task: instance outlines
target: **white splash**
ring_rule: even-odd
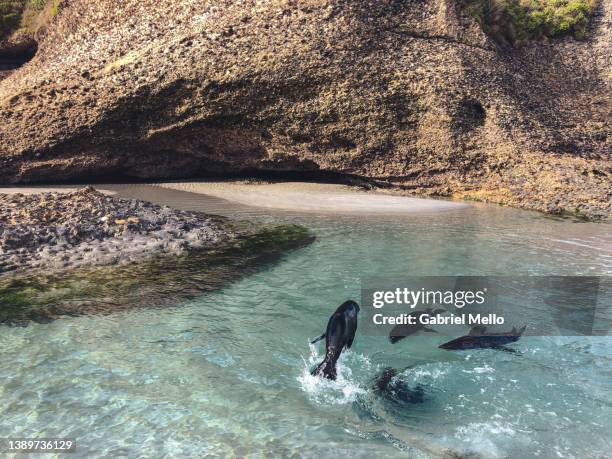
[[[443,378],[448,375],[450,370],[449,367],[442,363],[435,363],[433,364],[427,364],[415,369],[410,369],[406,371],[406,375],[410,377],[417,383],[422,383],[424,384],[431,383],[436,380]]]
[[[367,357],[353,353],[349,350],[344,351],[337,363],[337,379],[332,381],[319,377],[313,376],[309,373],[313,367],[322,361],[324,356],[318,352],[316,345],[309,345],[310,353],[308,359],[304,359],[304,367],[302,373],[297,379],[300,384],[303,391],[306,392],[310,400],[318,404],[344,404],[353,403],[359,395],[363,394],[367,391],[354,380],[352,371],[348,363],[357,363],[361,366],[367,365],[371,365]]]
[[[516,431],[507,423],[503,423],[499,421],[491,421],[493,422],[475,423],[470,423],[465,426],[458,427],[455,434],[455,437],[468,445],[470,450],[477,451],[482,454],[486,454],[486,457],[499,457],[503,456],[495,442],[500,440],[505,441],[509,437],[515,437]]]

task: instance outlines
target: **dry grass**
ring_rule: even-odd
[[[113,62],[106,65],[104,69],[104,73],[110,73],[114,70],[134,62],[138,59],[139,54],[135,51],[131,51],[114,62]]]

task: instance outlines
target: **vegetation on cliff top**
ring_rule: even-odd
[[[38,29],[59,12],[61,0],[0,0],[0,40],[7,37],[15,31],[21,29],[26,32],[35,33]]]
[[[519,46],[531,40],[538,39],[545,37],[552,38],[565,35],[572,35],[578,39],[584,38],[589,19],[596,6],[596,0],[465,0],[466,9],[479,23],[484,31],[499,41]]]
[[[21,16],[23,11],[24,3],[22,0],[0,0],[0,39],[9,34],[8,33],[17,28],[21,20]]]

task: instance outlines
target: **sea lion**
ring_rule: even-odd
[[[360,309],[356,302],[349,300],[340,305],[328,321],[326,332],[310,343],[313,344],[325,338],[326,342],[326,352],[324,360],[310,373],[314,376],[322,376],[331,380],[336,380],[336,364],[342,352],[345,348],[349,349],[353,342],[357,328],[357,316]]]
[[[373,390],[378,394],[392,400],[405,402],[408,403],[424,403],[424,392],[423,388],[420,384],[415,387],[415,389],[410,389],[406,384],[406,383],[396,378],[398,371],[390,367],[386,367],[377,379]]]
[[[491,348],[501,350],[505,350],[512,351],[504,346],[507,344],[518,341],[525,330],[526,325],[517,330],[514,326],[511,331],[505,332],[497,332],[487,333],[485,326],[478,326],[472,328],[468,334],[445,343],[439,346],[439,348],[450,350],[465,350],[485,348]]]
[[[423,331],[431,333],[436,333],[436,331],[427,327],[419,321],[422,316],[428,316],[440,314],[447,311],[443,309],[437,309],[429,308],[422,311],[415,311],[407,315],[410,317],[415,317],[415,324],[404,324],[395,326],[391,331],[389,337],[390,342],[393,344],[410,335],[412,335],[420,331]]]

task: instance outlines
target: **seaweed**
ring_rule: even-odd
[[[285,252],[310,244],[315,239],[307,229],[296,225],[282,225],[244,234],[217,247],[188,252],[182,255],[157,257],[148,261],[126,265],[116,265],[74,269],[66,272],[46,273],[21,273],[0,277],[0,324],[23,326],[31,322],[46,323],[64,316],[79,316],[89,314],[109,314],[141,307],[162,307],[176,304],[198,296],[204,293],[216,291],[245,276],[255,273],[280,260]]]

